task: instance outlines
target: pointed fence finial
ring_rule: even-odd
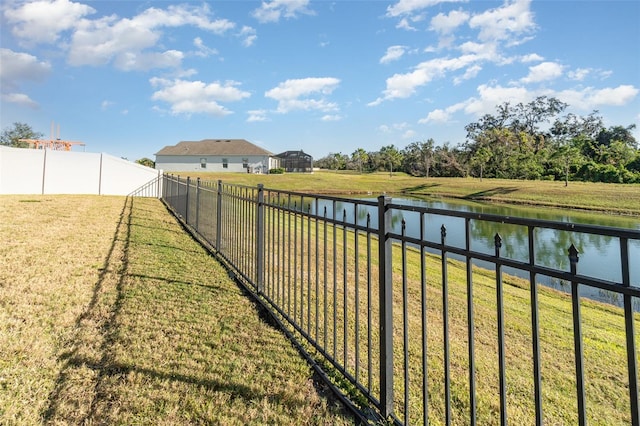
[[[500,250],[502,246],[502,237],[498,234],[500,233],[496,233],[494,237],[495,254],[497,258],[500,254]]]

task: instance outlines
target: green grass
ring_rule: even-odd
[[[158,200],[97,196],[2,196],[0,206],[1,267],[0,272],[0,423],[8,425],[61,424],[350,424],[353,420],[318,386],[310,368],[281,332],[262,320],[255,306],[229,277],[220,264],[186,234]]]
[[[214,259],[184,233],[158,200],[136,199],[128,205],[122,197],[76,196],[2,196],[0,206],[1,267],[0,276],[0,424],[86,423],[109,424],[346,424],[352,421],[317,387],[309,368],[283,335],[261,319],[255,307]],[[629,406],[623,318],[620,308],[584,300],[583,305],[588,416],[592,424],[629,424]],[[570,297],[541,287],[540,318],[545,424],[573,424],[577,422]],[[527,282],[505,276],[508,402],[510,423],[533,424],[530,311]],[[494,424],[498,421],[495,280],[490,272],[474,269],[474,282],[479,424]],[[454,424],[465,424],[468,407],[465,269],[459,262],[448,262],[452,357]],[[207,176],[215,180],[322,193],[321,185],[344,194],[369,179],[377,185],[398,181],[412,192],[426,191],[420,179],[397,175],[348,175],[321,173],[310,175],[254,176],[238,175]],[[441,278],[438,257],[428,257],[428,317],[430,411],[432,424],[443,423]],[[411,336],[420,336],[419,256],[410,250],[407,262],[409,272],[409,329]],[[422,406],[420,395],[420,338],[410,339],[410,417],[418,423]],[[637,203],[637,186],[604,186],[606,192],[630,191],[608,196]],[[461,178],[444,192],[464,191],[466,197],[488,190],[470,186]],[[353,260],[348,266],[348,304],[355,304]],[[394,249],[394,282],[401,282],[399,250]],[[399,325],[401,320],[400,286],[396,286],[394,313]],[[402,417],[401,398],[404,389],[398,379],[395,388],[398,414]],[[394,358],[396,378],[404,373],[399,351]],[[584,184],[583,196],[600,191],[592,184]],[[338,292],[334,297],[341,301],[342,269],[338,268]],[[342,233],[337,229],[337,258],[341,258]],[[350,353],[348,370],[353,371],[354,355]],[[397,193],[398,187],[389,184],[387,193]],[[603,203],[603,210],[613,210],[610,201]],[[343,336],[337,334],[338,355]],[[531,201],[533,189],[523,191]],[[367,296],[359,289],[360,304]],[[510,196],[518,191],[496,191]],[[395,342],[403,341],[397,328]],[[350,330],[356,329],[350,314]],[[374,393],[378,382],[374,372]]]
[[[226,183],[252,185],[263,184],[268,188],[302,192],[345,195],[352,194],[397,194],[434,196],[508,203],[602,211],[640,216],[640,184],[615,184],[570,182],[568,187],[564,187],[564,182],[491,179],[457,178],[419,178],[400,173],[375,173],[365,174],[321,171],[312,174],[288,173],[281,175],[260,175],[241,173],[174,173],[185,177],[190,176],[195,179],[199,177],[204,180],[222,180]]]
[[[366,335],[365,319],[370,308],[374,321],[372,328],[373,367],[372,394],[378,396],[378,335],[377,244],[373,242],[370,259],[366,258],[366,239],[351,232],[344,233],[340,224],[334,229],[331,224],[320,223],[316,231],[315,221],[298,218],[282,220],[290,239],[268,240],[266,272],[268,278],[275,269],[276,280],[267,279],[265,293],[299,323],[326,350],[342,363],[344,355],[343,332],[345,292],[349,308],[347,322],[349,349],[345,368],[362,383],[367,384]],[[626,425],[630,420],[624,315],[621,308],[583,298],[581,302],[588,420],[592,424]],[[411,424],[421,424],[423,371],[421,361],[422,312],[419,251],[411,249],[406,250],[407,300],[402,293],[402,252],[399,245],[393,245],[395,410],[400,418],[408,417]],[[539,285],[538,290],[544,424],[574,424],[578,423],[573,338],[572,308],[570,295]],[[530,290],[528,281],[504,275],[505,337],[508,417],[513,424],[533,424],[535,420]],[[473,290],[478,424],[499,424],[498,351],[495,272],[473,267]],[[466,267],[463,263],[449,259],[447,267],[452,382],[451,387],[453,424],[467,424],[469,415],[467,289]],[[443,300],[441,258],[429,254],[426,259],[427,289],[427,327],[429,402],[430,424],[444,424]],[[402,312],[405,301],[407,306],[409,369],[409,414],[403,412],[403,355]],[[326,275],[328,291],[315,291],[316,276],[321,284],[325,282],[324,259],[337,259],[336,273],[330,265]],[[372,263],[372,307],[367,306],[366,267],[368,262]],[[315,236],[324,236],[326,228],[327,250],[321,245],[315,249]],[[360,369],[356,374],[355,336],[361,337],[358,358]],[[305,247],[305,252],[289,249],[296,238],[298,247]],[[345,249],[350,253],[345,264],[341,263]],[[640,315],[635,314],[636,329],[640,329]],[[357,326],[354,319],[357,309],[361,322]],[[356,281],[355,261],[359,262],[359,274]],[[315,258],[319,258],[320,270],[315,270]],[[307,306],[311,307],[310,323],[307,319]],[[328,322],[328,330],[323,330],[325,317]],[[353,256],[357,243],[359,256]],[[276,220],[270,213],[267,220]],[[290,234],[292,230],[298,233],[297,237]],[[333,326],[334,313],[337,326]]]

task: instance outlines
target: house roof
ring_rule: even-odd
[[[182,141],[173,146],[166,146],[159,151],[154,155],[172,155],[176,156],[185,155],[183,156],[200,155],[218,156],[225,155],[264,155],[273,156],[272,153],[249,142],[243,139],[206,139],[199,141]]]
[[[310,155],[305,153],[301,150],[296,150],[298,151],[289,150],[291,151],[286,151],[276,155],[276,157],[283,158],[281,159],[296,158],[310,159],[313,157]]]

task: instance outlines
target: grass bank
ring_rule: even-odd
[[[99,196],[2,196],[0,206],[0,259],[0,424],[65,424],[351,424],[351,419],[319,389],[307,364],[280,332],[261,319],[254,306],[220,265],[182,230],[158,200]]]
[[[267,188],[304,192],[328,194],[396,194],[419,195],[520,204],[599,211],[621,214],[640,216],[640,184],[629,185],[579,182],[570,182],[566,188],[564,182],[550,181],[535,181],[492,179],[458,178],[424,178],[414,177],[401,173],[376,173],[364,174],[321,171],[312,174],[290,173],[279,175],[255,175],[240,173],[180,173],[180,175],[209,180],[222,180],[227,183],[251,185],[264,184]]]
[[[469,357],[469,329],[473,327],[477,422],[484,425],[500,424],[499,352],[497,294],[502,294],[504,306],[504,335],[507,414],[510,423],[521,425],[536,423],[532,349],[533,345],[532,306],[529,281],[502,274],[499,292],[495,272],[475,266],[471,268],[472,294],[467,286],[467,271],[465,262],[448,259],[446,270],[447,291],[443,286],[442,257],[393,244],[393,269],[394,391],[395,413],[409,424],[422,424],[425,402],[422,385],[427,381],[429,425],[446,424],[445,389],[445,341],[449,344],[451,388],[451,424],[468,424],[470,410]],[[267,219],[290,235],[270,239],[267,251],[265,294],[310,335],[360,383],[370,387],[374,396],[379,394],[379,331],[378,246],[360,234],[343,230],[342,226],[310,219],[275,217],[267,213]],[[589,424],[630,425],[629,384],[624,311],[619,307],[583,298],[581,302],[587,420]],[[578,424],[572,300],[569,294],[539,285],[537,309],[542,382],[541,397],[544,425]],[[473,300],[473,323],[468,318],[468,298]],[[640,314],[635,314],[635,327],[640,330]],[[442,314],[445,300],[449,314]],[[373,320],[371,327],[367,325],[368,314]],[[448,325],[448,335],[444,337],[445,321]],[[305,250],[290,250],[291,245]],[[321,245],[314,245],[318,235]],[[409,383],[405,390],[404,375]],[[320,363],[323,356],[316,352]]]

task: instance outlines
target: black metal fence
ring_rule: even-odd
[[[623,424],[640,426],[637,329],[640,317],[634,310],[640,296],[640,283],[632,281],[631,266],[640,261],[631,257],[629,246],[640,242],[640,231],[423,208],[400,205],[383,196],[374,200],[349,199],[203,181],[165,174],[162,187],[163,200],[189,229],[206,241],[242,282],[285,322],[299,340],[359,407],[373,407],[378,415],[399,424]],[[619,242],[616,279],[604,279],[581,273],[576,246],[554,247],[568,260],[566,269],[537,259],[542,250],[535,235],[544,230],[572,235],[601,235]],[[525,230],[525,257],[512,255],[499,232],[506,227],[519,227]],[[491,252],[473,246],[471,232],[478,225],[496,228]],[[618,306],[588,300],[580,293],[594,291],[609,293],[621,301]],[[544,280],[566,283],[567,294],[539,284]],[[440,218],[454,218],[457,226],[436,225]]]

